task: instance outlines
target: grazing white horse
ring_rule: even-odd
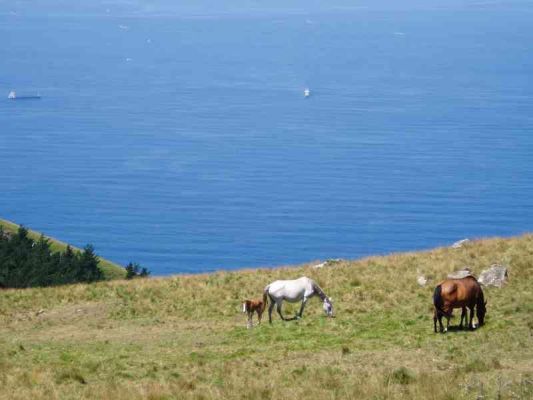
[[[275,305],[282,320],[294,320],[302,317],[305,306],[308,299],[316,295],[320,297],[323,303],[323,309],[327,316],[333,317],[333,306],[330,300],[316,282],[309,278],[303,277],[293,280],[280,280],[273,282],[266,286],[264,290],[263,301],[266,306],[267,298],[270,298],[269,313],[269,322],[272,323],[272,312]],[[291,303],[302,302],[300,310],[296,317],[288,319],[283,316],[281,312],[282,303],[284,300]]]

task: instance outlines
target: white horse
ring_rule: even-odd
[[[270,298],[269,313],[269,322],[272,323],[272,312],[275,304],[282,321],[298,319],[302,317],[306,302],[312,297],[316,295],[320,297],[323,303],[323,309],[327,316],[333,317],[333,306],[329,298],[325,294],[315,281],[306,277],[302,277],[294,280],[280,280],[273,282],[265,287],[264,291],[263,300],[266,306],[267,298]],[[287,319],[282,315],[281,310],[283,300],[293,303],[301,301],[301,307],[299,313],[293,318]]]

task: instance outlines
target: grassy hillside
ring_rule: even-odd
[[[99,267],[107,280],[120,279],[125,278],[125,269],[119,265],[100,257]],[[51,249],[56,252],[58,251],[62,252],[66,250],[67,244],[58,240],[44,235],[49,240],[51,245]],[[16,233],[19,227],[17,224],[6,220],[0,219],[0,225],[5,232],[9,232]],[[28,234],[33,240],[38,240],[41,234],[40,232],[29,230]],[[72,248],[81,252],[81,250],[71,245]]]
[[[374,257],[317,269],[310,266],[128,281],[118,281],[40,289],[0,291],[0,398],[19,399],[169,399],[173,398],[210,399],[220,398],[253,399],[527,399],[533,396],[533,234],[515,238],[474,241],[459,249],[443,248],[426,252]],[[488,306],[486,326],[473,332],[461,331],[433,334],[431,298],[434,284],[452,270],[467,266],[478,272],[496,261],[509,265],[509,283],[502,289],[485,289]],[[276,318],[273,325],[266,324],[247,331],[240,307],[242,298],[260,296],[263,287],[273,279],[298,277],[304,274],[315,279],[334,300],[337,318],[325,319],[317,298],[309,301],[303,320],[285,323]],[[417,269],[432,277],[431,284],[421,289],[416,283]],[[294,306],[284,308],[289,316],[298,309]]]

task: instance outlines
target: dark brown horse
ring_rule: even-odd
[[[462,308],[460,328],[462,328],[463,318],[467,320],[469,329],[473,329],[473,316],[475,307],[479,326],[483,326],[486,309],[486,304],[481,287],[475,277],[470,276],[460,279],[448,279],[442,282],[435,288],[433,297],[434,311],[434,331],[437,332],[437,319],[439,322],[440,332],[446,332],[449,327],[449,323],[454,308]],[[445,331],[443,328],[442,319],[443,315],[447,320],[447,325]],[[468,319],[466,308],[470,309],[470,318],[468,322]]]

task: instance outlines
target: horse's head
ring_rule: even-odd
[[[328,317],[333,317],[333,306],[330,299],[326,297],[323,302],[323,307],[324,311]]]
[[[482,301],[477,305],[476,310],[477,317],[479,324],[479,326],[483,326],[484,322],[484,318],[486,313],[486,306],[487,302],[486,301]]]

